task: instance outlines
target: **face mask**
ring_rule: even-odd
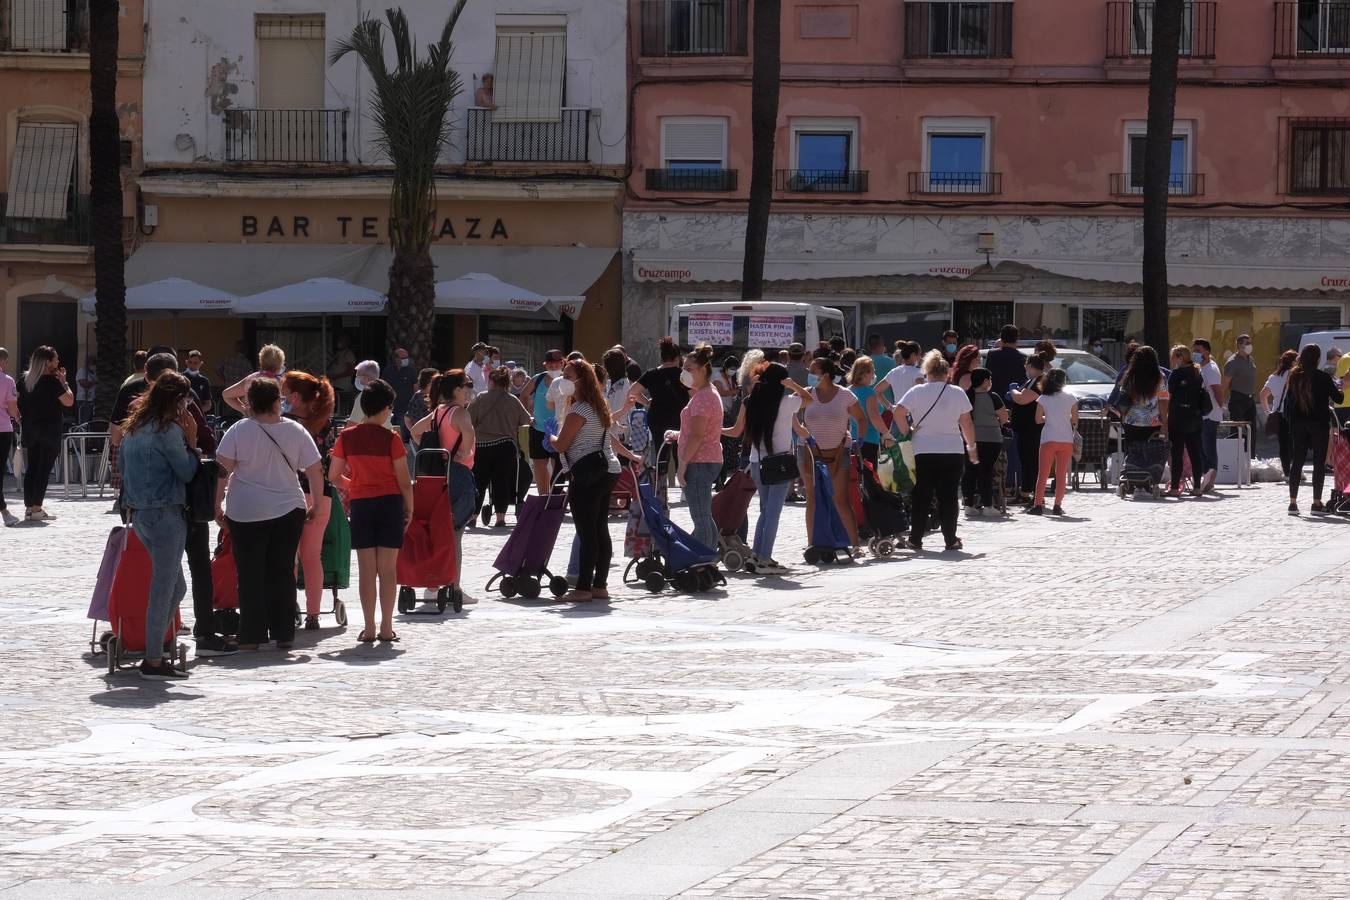
[[[1246,355],[1250,353],[1253,347],[1249,344],[1240,344],[1238,349],[1241,354]]]
[[[1205,357],[1203,353],[1198,350],[1193,350],[1193,358],[1196,363],[1201,364],[1205,363]]]
[[[958,349],[956,344],[952,343],[946,344],[946,349],[948,353],[955,353]]]
[[[808,373],[807,380],[807,386],[812,387],[816,385],[819,381],[819,377],[813,373]]]
[[[576,391],[576,386],[574,382],[565,378],[558,384],[557,389],[559,394],[564,397],[570,397],[574,395]]]
[[[410,366],[411,362],[411,358],[403,358],[397,361],[400,368],[406,367]]]
[[[357,391],[364,391],[367,385],[365,379],[360,376],[354,377],[354,385]]]
[[[1102,345],[1093,345],[1091,349],[1094,354],[1100,354],[1103,349]]]
[[[682,370],[680,376],[680,382],[687,388],[694,388],[694,378],[691,372],[687,370]]]

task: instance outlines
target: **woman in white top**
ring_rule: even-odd
[[[223,435],[215,459],[229,475],[218,482],[216,522],[230,530],[239,586],[240,616],[239,649],[253,650],[270,639],[281,649],[289,649],[294,640],[296,604],[295,560],[305,521],[315,516],[314,502],[324,502],[324,476],[319,453],[312,437],[301,423],[281,417],[281,384],[273,378],[258,377],[247,386],[248,417],[237,422]],[[302,492],[295,473],[303,471],[309,484],[309,494]]]
[[[1287,479],[1291,458],[1291,441],[1287,418],[1284,415],[1284,403],[1289,373],[1297,361],[1298,353],[1294,350],[1286,350],[1281,356],[1276,371],[1269,376],[1259,394],[1259,399],[1268,418],[1275,413],[1279,414],[1276,430],[1282,471]]]
[[[959,489],[965,456],[973,464],[979,463],[969,397],[960,387],[948,383],[949,365],[939,350],[932,350],[924,357],[923,368],[926,382],[908,390],[893,409],[894,420],[902,434],[912,434],[916,465],[916,482],[913,494],[911,535],[906,545],[920,552],[934,495],[937,499],[941,526],[947,550],[960,550],[963,545],[957,535],[959,504]]]
[[[1041,394],[1037,399],[1036,422],[1042,425],[1038,474],[1032,507],[1027,511],[1033,515],[1044,515],[1045,483],[1053,472],[1056,476],[1053,515],[1063,515],[1062,508],[1074,446],[1074,436],[1078,419],[1077,399],[1063,389],[1068,378],[1062,369],[1051,369],[1045,374]]]
[[[746,570],[752,574],[780,575],[790,570],[772,558],[781,512],[793,480],[795,457],[792,445],[792,434],[797,412],[812,401],[811,395],[789,378],[786,367],[779,363],[761,363],[750,375],[751,389],[734,425],[724,431],[725,437],[744,438],[750,446],[751,474],[758,489],[759,512],[750,559],[746,563]],[[774,481],[770,483],[764,481],[769,470]]]

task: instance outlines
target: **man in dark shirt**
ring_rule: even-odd
[[[395,396],[391,421],[397,423],[402,422],[409,403],[417,389],[419,374],[418,370],[414,368],[408,350],[398,346],[394,351],[392,363],[384,367],[382,378],[395,390]]]
[[[991,392],[1002,399],[1011,385],[1020,383],[1025,380],[1024,368],[1025,364],[1025,357],[1018,348],[1019,330],[1015,325],[1009,324],[1002,328],[1000,334],[1000,346],[988,352],[985,367],[991,372]]]
[[[187,354],[186,367],[182,373],[190,382],[194,400],[204,414],[212,409],[212,394],[211,383],[201,370],[204,360],[201,351],[194,349]]]

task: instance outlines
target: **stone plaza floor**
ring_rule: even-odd
[[[300,633],[296,648],[194,662],[186,683],[148,683],[90,656],[86,609],[111,517],[106,501],[50,502],[56,523],[0,530],[0,893],[19,897],[424,895],[460,898],[1039,898],[1350,897],[1350,519],[1310,519],[1285,516],[1282,486],[1267,484],[1194,501],[1126,501],[1092,488],[1069,494],[1066,517],[963,520],[965,550],[818,569],[801,565],[802,507],[788,508],[778,556],[797,570],[790,579],[731,578],[728,587],[698,597],[615,586],[613,601],[580,606],[482,596],[502,533],[473,529],[466,538],[466,586],[482,600],[461,614],[399,616],[399,645],[359,645],[356,588],[344,591],[354,626]],[[562,567],[571,524],[554,556]]]

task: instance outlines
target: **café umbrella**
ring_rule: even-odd
[[[234,306],[234,314],[244,316],[319,316],[321,327],[321,347],[327,347],[327,316],[332,315],[362,315],[379,314],[385,310],[385,296],[376,291],[337,278],[314,278],[240,298]]]
[[[435,306],[438,311],[499,315],[558,320],[566,304],[580,305],[585,298],[570,296],[546,296],[503,281],[492,275],[483,273],[470,273],[452,280],[438,282],[435,286]]]
[[[126,289],[126,311],[135,318],[157,318],[165,316],[174,318],[173,341],[178,342],[177,320],[181,315],[200,316],[217,316],[229,313],[238,299],[234,294],[182,278],[170,277]],[[92,317],[97,313],[96,294],[81,299],[81,306],[84,312]]]

